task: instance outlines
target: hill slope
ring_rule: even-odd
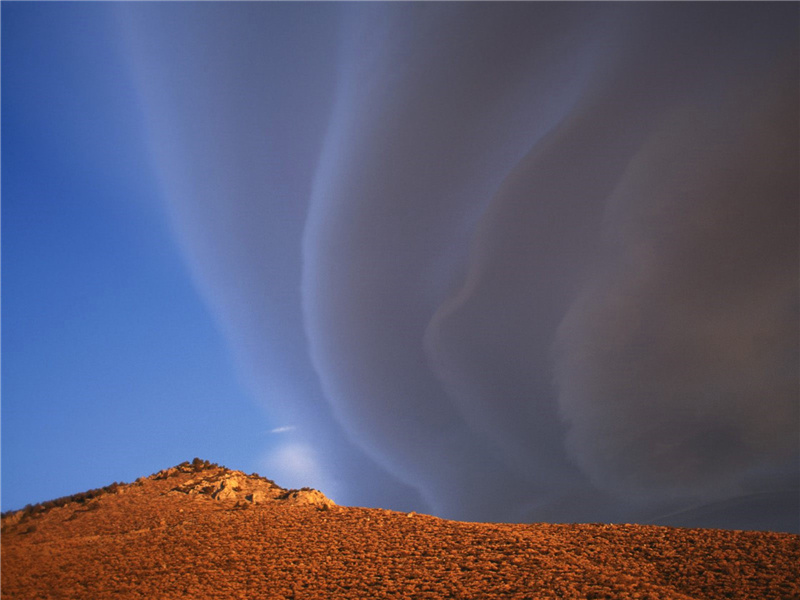
[[[316,490],[284,490],[266,479],[198,461],[168,469],[126,485],[116,485],[2,516],[2,598],[226,598],[664,598],[800,598],[800,535],[626,525],[483,524],[448,521],[428,516],[373,509],[338,507]]]

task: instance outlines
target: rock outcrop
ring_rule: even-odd
[[[195,496],[207,496],[220,501],[243,501],[257,503],[277,499],[286,491],[273,483],[255,476],[248,476],[240,471],[232,471],[222,468],[214,470],[205,471],[175,487],[170,491]]]
[[[318,490],[307,488],[296,490],[286,490],[268,479],[255,475],[247,475],[240,471],[230,470],[223,467],[211,467],[201,471],[194,477],[173,488],[172,492],[187,494],[191,496],[208,496],[216,500],[257,504],[272,501],[285,501],[291,504],[303,506],[311,506],[324,510],[330,509],[335,503]]]
[[[306,488],[298,490],[289,490],[283,493],[278,499],[285,500],[297,505],[313,506],[321,510],[327,510],[337,505],[319,491],[314,489]]]

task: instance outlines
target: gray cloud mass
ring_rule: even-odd
[[[800,492],[798,384],[798,7],[792,4],[550,3],[397,3],[178,5],[125,5],[119,11],[149,128],[153,155],[182,248],[252,387],[276,417],[298,424],[290,443],[306,443],[342,502],[432,511],[442,516],[475,520],[631,521],[798,531]]]

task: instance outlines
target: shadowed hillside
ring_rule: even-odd
[[[649,598],[654,599],[727,598],[800,599],[800,536],[789,534],[621,525],[486,524],[449,521],[419,514],[337,506],[317,490],[286,490],[267,479],[196,460],[126,484],[114,485],[2,515],[2,598],[298,598]]]

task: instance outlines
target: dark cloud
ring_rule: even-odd
[[[631,160],[607,204],[603,225],[604,240],[591,276],[570,307],[559,329],[557,375],[561,411],[571,426],[567,444],[598,486],[654,496],[684,495],[705,498],[727,497],[740,490],[751,470],[786,462],[797,473],[798,439],[797,249],[798,231],[796,89],[788,85],[792,78],[779,63],[749,82],[738,82],[712,107],[680,107],[664,116],[662,123]]]
[[[126,7],[124,12],[152,131],[155,153],[188,257],[256,388],[269,406],[304,423],[293,434],[317,449],[323,470],[334,475],[349,501],[420,505],[409,484],[442,516],[474,519],[725,521],[744,528],[767,506],[783,506],[779,528],[799,528],[785,498],[798,495],[797,88],[796,5],[719,4],[381,3],[377,4]]]

